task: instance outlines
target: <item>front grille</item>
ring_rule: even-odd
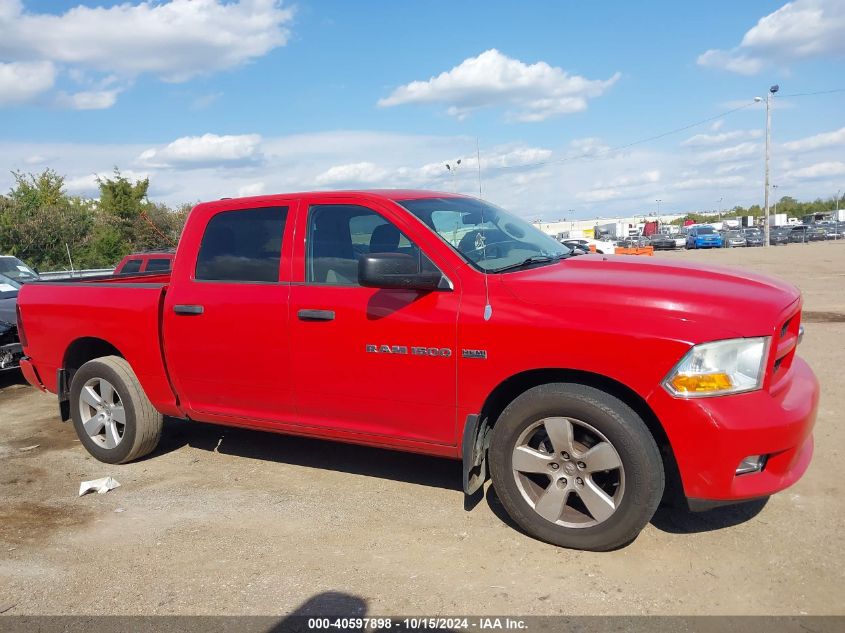
[[[776,334],[773,340],[773,354],[774,358],[772,368],[772,374],[773,384],[777,383],[778,379],[786,374],[786,370],[790,367],[795,354],[799,339],[800,317],[800,313],[795,313],[787,319],[775,330]]]

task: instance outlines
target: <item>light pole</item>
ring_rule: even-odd
[[[834,240],[838,239],[839,223],[839,204],[841,189],[837,191],[836,196],[834,222],[833,226],[834,228]]]
[[[456,175],[457,169],[461,164],[461,159],[458,159],[455,164],[454,167],[448,163],[445,164],[446,169],[451,172],[452,176],[453,184],[453,192],[457,194],[457,190]]]
[[[772,214],[776,216],[777,215],[776,210],[777,205],[778,201],[779,200],[775,199],[774,202]],[[778,187],[778,185],[772,183],[771,188],[775,191]],[[775,192],[772,194],[776,197]]]
[[[719,201],[718,202],[719,206],[718,207],[718,214],[719,222],[721,222],[722,218],[721,219],[722,213],[722,205],[723,197],[720,197]]]
[[[780,88],[777,84],[770,87],[765,99],[766,109],[766,127],[765,150],[764,198],[765,207],[764,240],[764,247],[770,247],[770,223],[769,192],[769,170],[771,135],[771,101]],[[761,97],[755,97],[756,102],[762,101]]]

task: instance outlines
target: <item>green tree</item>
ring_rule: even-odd
[[[64,190],[64,178],[50,168],[36,175],[13,172],[15,183],[7,197],[3,197],[0,206],[0,252],[16,255],[37,268],[63,268],[69,265],[67,250],[75,252],[86,247],[93,219],[92,203],[76,197],[69,197]]]

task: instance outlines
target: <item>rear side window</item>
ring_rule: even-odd
[[[127,261],[121,270],[121,274],[128,274],[135,273],[139,272],[141,267],[142,261],[141,259],[132,259]]]
[[[200,246],[195,273],[196,280],[248,282],[277,282],[279,277],[282,239],[288,207],[267,207],[222,212],[212,217],[207,226]]]
[[[169,271],[171,268],[171,260],[167,258],[152,258],[147,261],[146,271]]]

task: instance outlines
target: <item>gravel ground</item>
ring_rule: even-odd
[[[464,506],[458,462],[201,424],[168,421],[160,450],[141,462],[112,467],[90,458],[76,439],[72,427],[58,422],[54,397],[27,387],[18,373],[0,375],[0,614],[286,614],[305,605],[306,611],[356,610],[369,615],[424,614],[845,614],[843,513],[843,469],[845,386],[841,372],[845,357],[845,243],[657,254],[662,257],[742,266],[787,278],[804,290],[807,332],[801,350],[820,377],[823,391],[816,431],[816,455],[809,471],[797,485],[765,502],[696,515],[662,508],[634,543],[610,554],[568,551],[535,541],[512,528],[489,485],[485,498],[468,512]],[[76,496],[80,481],[108,475],[116,477],[122,486],[105,495]]]

